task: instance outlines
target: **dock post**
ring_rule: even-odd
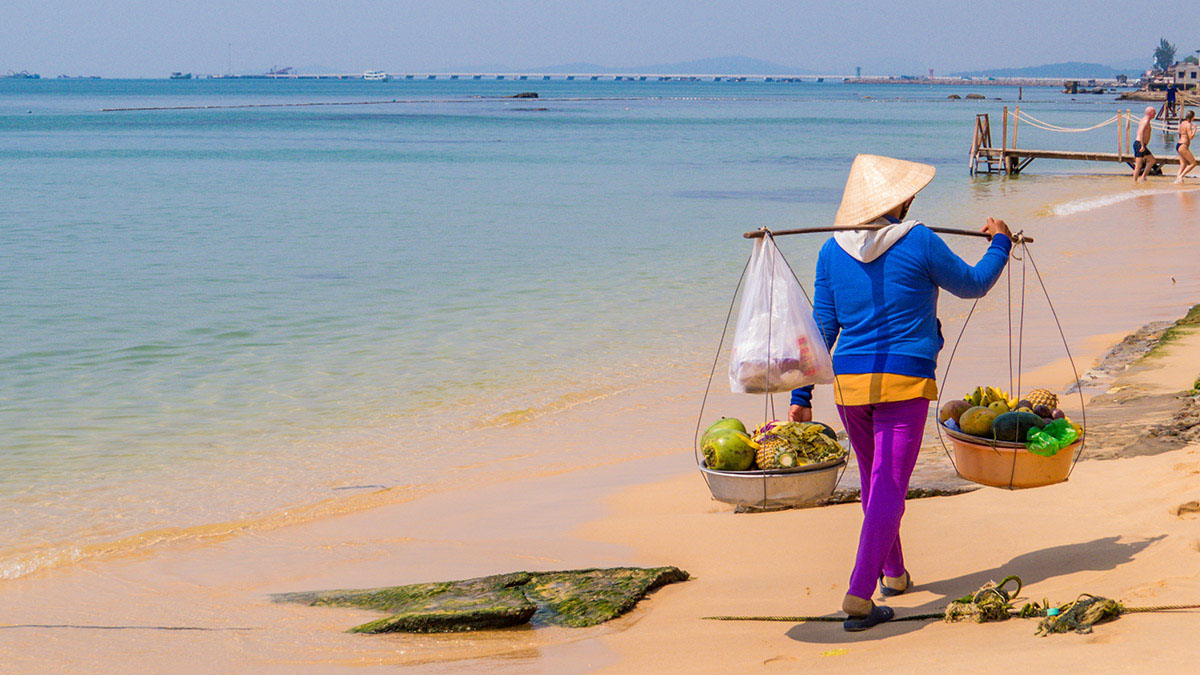
[[[1118,147],[1117,148],[1118,159],[1123,160],[1123,129],[1122,129],[1124,118],[1124,112],[1119,110],[1118,113],[1118,117],[1116,126]]]
[[[1003,106],[1002,129],[1002,143],[1000,159],[1002,168],[1007,175],[1009,172],[1009,166],[1007,160],[1007,151],[1008,106]]]
[[[1020,111],[1020,107],[1016,106],[1013,119],[1013,130],[1012,147],[1015,151],[1017,148],[1017,137]]]
[[[1131,110],[1126,109],[1126,114],[1125,138],[1126,146],[1126,154],[1132,155],[1131,141],[1130,137],[1131,129],[1131,117],[1132,119]]]

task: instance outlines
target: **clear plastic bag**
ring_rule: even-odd
[[[830,355],[813,317],[811,305],[770,235],[756,240],[747,272],[746,283],[738,316],[729,369],[731,391],[755,394],[785,392],[807,385],[832,383],[834,375]]]

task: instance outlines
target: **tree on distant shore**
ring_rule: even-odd
[[[1160,42],[1154,53],[1154,62],[1155,68],[1161,71],[1165,71],[1175,63],[1175,58],[1177,51],[1176,46],[1168,41],[1164,38],[1160,38]]]
[[[1184,59],[1182,63],[1195,65],[1200,64],[1200,60],[1194,55],[1190,55]]]

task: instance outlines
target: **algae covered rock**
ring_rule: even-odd
[[[673,567],[646,569],[640,568],[591,569],[560,572],[534,573],[530,582],[522,588],[526,596],[538,605],[538,612],[533,618],[535,622],[574,627],[593,626],[615,618],[631,610],[648,592],[667,584],[688,580],[688,573]]]
[[[352,628],[349,632],[366,633],[409,632],[416,633],[457,632],[509,627],[529,622],[576,627],[597,625],[628,612],[648,592],[663,585],[688,579],[687,573],[674,567],[588,569],[551,572],[519,572],[465,580],[357,590],[340,590],[279,594],[272,597],[276,602],[291,602],[314,606],[352,607],[387,612],[390,616]]]

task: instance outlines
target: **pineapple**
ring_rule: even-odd
[[[785,468],[791,468],[799,465],[799,458],[796,452],[785,439],[773,436],[766,436],[760,441],[760,445],[756,458],[759,469],[766,470]]]
[[[1047,389],[1042,388],[1040,389],[1035,389],[1024,398],[1036,407],[1038,405],[1045,405],[1051,409],[1058,408],[1058,397]]]

